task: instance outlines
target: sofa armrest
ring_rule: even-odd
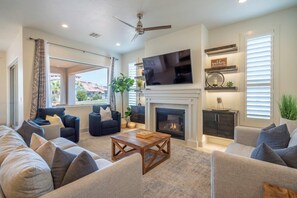
[[[127,198],[135,197],[139,198],[143,197],[142,180],[142,162],[140,154],[134,154],[116,162],[109,166],[103,169],[82,178],[76,181],[61,187],[41,197],[44,198],[64,198],[68,197],[75,198],[96,197],[105,198],[114,198],[118,197]]]
[[[60,137],[60,125],[58,124],[53,124],[49,125],[45,125],[39,126],[44,129],[45,135],[45,139],[50,140]]]
[[[297,192],[297,185],[296,181],[297,175],[297,170],[292,168],[287,167],[240,156],[230,154],[217,151],[213,151],[211,159],[211,198],[230,197],[253,198],[263,197],[263,183],[266,182],[283,187],[291,189]]]
[[[112,116],[113,120],[121,121],[121,113],[120,113],[117,111],[110,111],[112,112]]]
[[[256,147],[256,145],[257,139],[261,130],[260,128],[256,128],[240,126],[236,126],[235,129],[234,138],[234,142],[249,146]]]

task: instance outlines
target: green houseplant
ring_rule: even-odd
[[[279,104],[278,104],[280,112],[281,117],[280,122],[280,124],[287,124],[288,130],[289,128],[290,133],[294,131],[297,127],[297,102],[296,98],[291,95],[283,95],[280,100]]]
[[[126,91],[130,91],[130,89],[133,85],[134,83],[134,79],[128,77],[121,73],[120,76],[116,77],[117,78],[112,79],[110,86],[111,86],[113,92],[122,94],[121,95],[122,105],[122,109],[121,114],[122,112],[122,118],[124,117],[123,113],[124,113],[123,93]]]

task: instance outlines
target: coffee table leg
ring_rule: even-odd
[[[112,142],[112,160],[115,160],[115,144],[113,139]]]
[[[143,148],[142,150],[141,148],[140,153],[142,157],[142,171],[144,175],[146,171],[145,170],[145,162],[144,157],[145,159],[145,153]]]

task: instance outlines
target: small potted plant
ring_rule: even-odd
[[[136,83],[139,90],[141,90],[142,89],[143,81],[142,79],[137,79]]]
[[[291,95],[283,95],[278,105],[279,107],[280,112],[281,116],[280,120],[280,124],[287,124],[288,129],[290,133],[294,131],[297,127],[297,102],[296,98]]]

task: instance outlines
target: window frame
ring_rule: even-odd
[[[109,101],[110,97],[110,89],[111,89],[109,85],[111,82],[111,72],[110,74],[111,67],[110,65],[108,66],[97,65],[93,63],[89,63],[82,61],[73,60],[64,58],[61,58],[53,56],[49,56],[49,76],[51,73],[50,69],[51,69],[50,61],[51,59],[55,59],[57,60],[71,62],[79,64],[88,65],[88,66],[97,67],[98,69],[105,68],[107,69],[107,101]],[[85,72],[88,72],[88,68],[84,70],[77,72],[66,73],[69,75],[66,75],[66,82],[64,86],[65,86],[66,103],[54,106],[52,107],[68,107],[87,106],[92,106],[99,103],[78,104],[75,103],[73,104],[68,101],[72,101],[69,98],[69,77],[70,75],[74,75]],[[49,90],[50,95],[49,97],[51,100],[52,95],[51,94],[51,88],[49,87],[50,92]],[[52,101],[49,101],[50,105],[52,106]]]
[[[275,71],[275,51],[274,53],[275,47],[275,35],[274,31],[266,31],[266,32],[255,34],[246,35],[244,41],[244,47],[245,51],[244,56],[244,106],[244,110],[243,108],[244,114],[244,122],[246,125],[253,126],[264,126],[274,121],[275,115],[274,109],[275,111],[274,105],[275,97],[274,92],[275,84],[274,86],[275,81],[274,74],[275,74],[274,69]],[[252,118],[248,118],[247,115],[247,64],[247,43],[248,39],[257,38],[257,37],[268,36],[266,35],[271,35],[271,82],[269,83],[271,91],[270,96],[270,119]]]

